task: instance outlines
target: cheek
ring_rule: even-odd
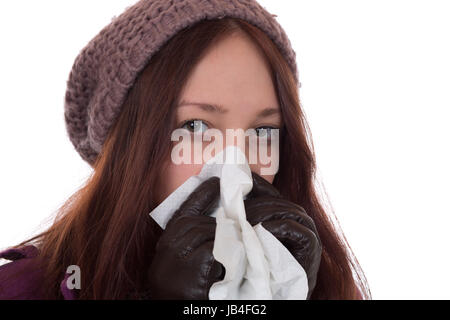
[[[246,154],[249,164],[251,171],[256,173],[267,181],[272,184],[274,180],[275,176],[278,171],[279,167],[279,143],[273,143],[266,146],[250,147],[246,145]],[[261,158],[262,155],[265,158]]]
[[[272,184],[274,179],[275,175],[272,175],[268,176],[261,176],[268,181],[268,182]]]
[[[161,202],[174,191],[180,186],[188,179],[192,176],[194,176],[200,173],[202,166],[201,164],[184,164],[176,165],[170,161],[170,162],[161,174],[159,196],[159,202]]]
[[[255,165],[250,165],[250,168],[252,172],[256,173],[266,180],[267,181],[272,184],[275,177],[275,174],[267,175],[262,175],[261,172],[261,168],[266,167],[258,164],[253,164]]]

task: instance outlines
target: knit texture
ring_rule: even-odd
[[[133,85],[140,71],[144,69],[153,55],[177,32],[200,21],[231,17],[243,19],[259,28],[269,36],[284,56],[292,71],[299,88],[296,55],[285,32],[275,19],[276,15],[272,15],[255,0],[142,0],[129,7],[120,15],[113,18],[110,24],[105,27],[81,50],[74,63],[67,82],[64,107],[66,129],[70,139],[80,156],[92,166],[101,150],[108,133],[118,116],[128,91]]]

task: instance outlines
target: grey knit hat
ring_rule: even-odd
[[[120,112],[128,91],[133,85],[140,71],[144,69],[153,55],[177,32],[202,20],[220,19],[227,16],[242,19],[258,27],[268,35],[281,51],[290,67],[299,88],[296,55],[285,32],[275,19],[276,15],[271,14],[255,0],[142,0],[129,7],[120,15],[113,18],[110,24],[105,27],[81,50],[74,63],[68,79],[65,97],[64,112],[66,127],[69,137],[82,159],[93,165],[111,128]]]

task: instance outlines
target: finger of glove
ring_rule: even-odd
[[[180,296],[176,298],[198,300],[207,300],[209,295],[209,290],[212,284],[223,279],[224,272],[224,268],[219,262],[215,260],[212,253],[214,244],[212,240],[203,244],[192,252],[186,260],[183,260],[183,264],[177,263],[175,264],[183,267],[176,271],[184,275],[183,279],[171,285],[171,287],[176,287],[171,291],[178,291]]]
[[[311,291],[314,287],[321,259],[322,247],[317,236],[309,229],[302,225],[292,220],[277,220],[275,221],[267,221],[262,223],[263,227],[274,235],[289,251],[304,269],[308,277],[308,283]]]
[[[181,243],[179,256],[183,258],[189,258],[189,255],[203,245],[208,242],[214,242],[215,236],[215,225],[209,224],[203,224],[194,227],[187,232],[181,239],[180,237]]]
[[[314,221],[306,212],[302,207],[294,203],[281,199],[266,197],[260,197],[258,198],[245,200],[244,203],[247,219],[251,225],[266,221],[273,220],[292,219],[310,229],[315,233],[318,234]]]
[[[149,272],[149,281],[150,287],[153,291],[153,299],[181,299],[204,300],[208,299],[209,289],[215,279],[214,278],[218,279],[218,275],[221,265],[214,258],[212,254],[213,246],[213,241],[204,244],[192,252],[189,256],[182,258],[171,255],[168,256],[161,252],[152,263]]]
[[[201,277],[201,286],[205,289],[206,293],[206,299],[208,299],[209,290],[213,283],[223,280],[225,273],[225,269],[223,265],[215,259],[213,255],[214,241],[210,241],[202,244],[194,253],[193,261],[194,265],[200,266],[199,273]]]
[[[216,219],[208,216],[182,216],[167,227],[157,244],[157,250],[177,250],[181,255],[181,251],[185,255],[205,242],[210,241],[214,241],[216,225]]]
[[[222,264],[216,261],[212,253],[214,244],[213,241],[202,244],[194,253],[190,265],[192,268],[193,281],[188,285],[189,291],[186,295],[188,299],[203,300],[208,300],[209,296],[209,291],[213,283],[214,283],[223,279],[225,274],[225,269]]]
[[[281,195],[277,189],[270,183],[262,177],[256,173],[252,172],[252,177],[253,185],[252,189],[248,195],[247,194],[247,199],[249,199],[262,196],[281,197]]]
[[[215,261],[212,254],[215,232],[215,225],[204,219],[201,222],[200,217],[190,217],[190,226],[182,237],[171,237],[164,234],[162,239],[157,243],[157,252],[151,266],[149,273],[149,278],[153,289],[158,291],[155,297],[157,299],[207,299],[210,286],[213,280],[218,278],[222,272],[222,266]],[[184,217],[180,219],[180,224],[187,221]],[[215,222],[215,219],[208,217]]]
[[[169,222],[177,219],[181,216],[186,215],[208,215],[210,210],[214,207],[218,200],[220,195],[220,180],[218,176],[213,176],[201,183],[188,197],[181,205],[177,211],[173,215]]]

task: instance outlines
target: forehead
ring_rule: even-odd
[[[203,101],[224,106],[230,110],[242,110],[243,105],[247,109],[258,109],[269,106],[279,108],[269,66],[259,48],[248,38],[240,34],[234,34],[222,40],[212,47],[195,67],[190,75],[180,96],[179,102],[183,101]]]

